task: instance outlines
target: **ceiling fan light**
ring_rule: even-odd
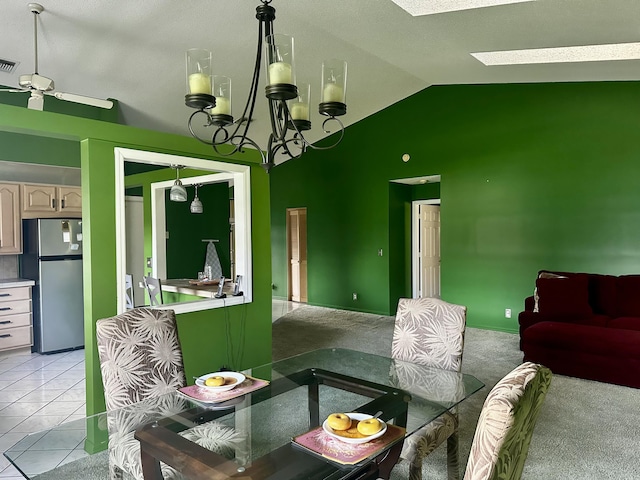
[[[176,202],[187,202],[187,193],[185,188],[182,184],[180,180],[176,180],[170,190],[170,200]]]

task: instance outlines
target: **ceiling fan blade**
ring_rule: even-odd
[[[25,93],[23,92],[28,92],[28,90],[19,89],[15,88],[0,88],[0,92],[9,92],[16,93],[20,92]]]
[[[32,91],[27,105],[28,109],[37,110],[42,111],[44,104],[44,95],[40,92]]]
[[[90,97],[67,93],[57,92],[52,94],[59,99],[73,102],[106,109],[111,109],[113,106],[113,102],[109,100],[98,99],[96,98]]]

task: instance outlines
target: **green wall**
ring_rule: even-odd
[[[286,292],[285,208],[308,207],[308,303],[393,315],[399,294],[407,290],[407,272],[398,267],[403,235],[408,235],[409,227],[399,216],[407,216],[401,205],[414,196],[396,189],[388,180],[440,174],[441,221],[442,299],[468,306],[469,326],[515,332],[525,296],[531,295],[538,269],[624,274],[640,272],[640,197],[637,180],[640,176],[640,82],[607,82],[597,83],[439,86],[429,88],[349,127],[341,144],[330,152],[307,152],[302,158],[274,168],[270,173],[274,296]],[[513,319],[504,318],[504,308],[512,308]],[[379,247],[390,253],[382,258],[376,254]],[[408,152],[412,159],[405,164],[400,157]],[[351,300],[352,292],[359,292],[358,301]]]
[[[188,202],[171,202],[167,191],[165,204],[167,223],[167,229],[169,236],[166,242],[167,278],[197,278],[197,273],[204,270],[204,266],[207,244],[202,242],[203,239],[217,239],[216,248],[224,276],[229,279],[231,275],[230,242],[230,215],[229,182],[205,185],[198,189],[198,196],[203,204],[203,214],[190,214],[190,205],[194,195],[194,187],[187,186]]]
[[[46,143],[38,158],[60,158],[53,152],[62,140],[75,142],[79,145],[83,195],[84,273],[87,415],[104,410],[104,401],[95,341],[95,321],[116,314],[115,219],[115,186],[114,147],[120,147],[202,158],[217,159],[210,148],[189,137],[149,131],[110,123],[47,112],[34,111],[19,107],[0,104],[0,132],[16,133],[30,137],[53,140],[50,144]],[[249,164],[251,168],[251,198],[252,218],[253,302],[249,304],[178,315],[179,334],[183,350],[187,378],[226,365],[236,369],[246,368],[271,361],[271,332],[270,251],[269,233],[270,224],[268,176],[259,165],[260,158],[257,153],[248,151],[223,161]],[[17,155],[3,160],[26,162],[32,161],[31,155]],[[229,327],[230,341],[222,333]],[[228,345],[234,345],[236,350],[231,352]]]

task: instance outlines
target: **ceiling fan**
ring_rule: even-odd
[[[31,92],[27,107],[34,110],[43,110],[44,102],[44,95],[50,95],[62,100],[108,109],[113,108],[113,101],[100,99],[68,93],[54,91],[55,86],[53,80],[38,73],[38,48],[37,44],[38,36],[38,22],[37,17],[44,10],[43,6],[37,3],[29,3],[28,8],[34,17],[34,37],[35,69],[34,73],[19,76],[19,89],[2,89],[0,91],[19,92]]]

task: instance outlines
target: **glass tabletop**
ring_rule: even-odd
[[[176,391],[118,410],[67,423],[45,431],[29,435],[5,452],[5,456],[28,478],[56,479],[60,478],[89,480],[108,477],[110,459],[124,460],[133,445],[154,452],[152,461],[161,460],[179,469],[188,477],[198,478],[198,472],[189,471],[191,463],[228,475],[244,475],[254,478],[266,478],[278,471],[278,478],[348,478],[410,434],[481,389],[485,385],[473,376],[399,361],[386,357],[344,349],[321,349],[243,371],[249,381],[237,387],[238,391],[251,383],[260,388],[222,403],[196,401]],[[329,437],[321,425],[328,416],[337,412],[380,413],[380,419],[388,424],[388,431],[375,442],[355,446]],[[45,452],[59,452],[59,464],[41,462]],[[175,460],[174,452],[180,451],[180,460]]]

